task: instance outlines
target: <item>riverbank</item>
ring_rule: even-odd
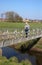
[[[0,56],[2,56],[2,49],[0,49]]]
[[[36,56],[36,61],[37,65],[42,65],[42,37],[37,44],[32,48],[30,49],[29,53],[34,56]]]

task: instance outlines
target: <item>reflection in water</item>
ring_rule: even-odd
[[[33,63],[31,64],[36,65],[36,58],[35,57],[25,53],[26,54],[23,54],[19,52],[18,53],[15,49],[7,47],[3,47],[5,48],[2,48],[2,55],[7,57],[8,58],[13,57],[11,56],[16,56],[20,61],[24,59],[28,59]]]

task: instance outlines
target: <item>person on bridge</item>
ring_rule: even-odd
[[[26,22],[25,26],[25,30],[26,38],[28,37],[28,33],[30,29],[30,27],[28,23]]]

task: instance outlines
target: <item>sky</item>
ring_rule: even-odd
[[[13,11],[17,13],[24,18],[33,19],[40,19],[41,21],[42,17],[42,0],[0,0],[0,14],[3,13],[7,12],[8,11]]]

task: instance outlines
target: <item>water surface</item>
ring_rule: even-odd
[[[35,57],[25,53],[26,54],[23,54],[19,52],[12,48],[8,47],[3,47],[2,50],[2,56],[7,56],[5,57],[9,58],[13,56],[16,56],[20,61],[24,59],[28,59],[33,63],[31,64],[36,65],[36,58]]]

